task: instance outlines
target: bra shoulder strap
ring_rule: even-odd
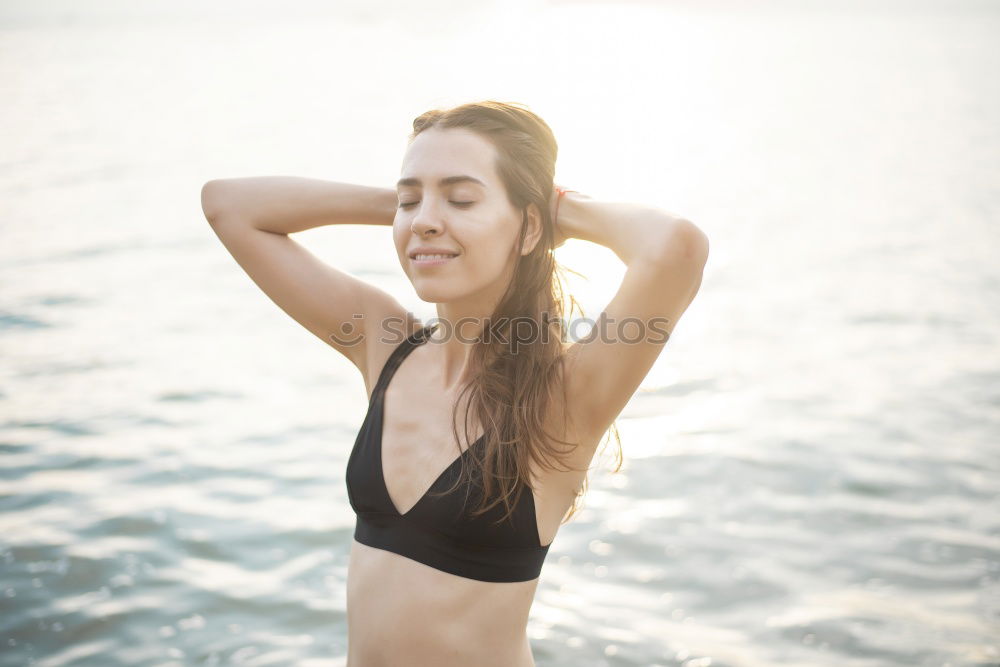
[[[386,387],[399,366],[413,349],[424,342],[430,330],[434,325],[430,327],[424,327],[414,332],[394,348],[384,365],[372,393],[372,401],[380,398]]]

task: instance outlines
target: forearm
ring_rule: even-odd
[[[226,218],[243,220],[258,229],[278,233],[289,234],[325,225],[344,224],[392,225],[398,202],[396,190],[391,189],[292,176],[262,176],[213,180],[206,183],[202,190],[202,206],[209,221]]]
[[[652,206],[628,203],[600,201],[578,192],[567,192],[559,203],[557,224],[561,232],[568,238],[576,238],[596,243],[610,249],[627,265],[638,259],[647,258],[657,261],[662,257],[663,251],[677,236],[677,232],[690,223],[682,218]]]

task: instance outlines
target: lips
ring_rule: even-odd
[[[414,266],[419,268],[439,266],[448,263],[457,257],[457,255],[446,256],[440,255],[433,255],[417,254],[411,261]]]
[[[419,247],[409,252],[409,258],[414,259],[419,255],[444,255],[450,257],[457,256],[459,253],[443,248],[423,247]]]

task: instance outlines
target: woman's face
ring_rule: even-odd
[[[485,303],[485,299],[498,299],[508,283],[518,254],[513,252],[521,224],[521,212],[510,204],[504,187],[495,170],[495,149],[491,143],[474,132],[459,128],[432,128],[417,135],[408,148],[404,157],[397,189],[399,205],[393,222],[393,237],[401,265],[422,300],[435,303],[472,299],[472,303]],[[453,256],[447,259],[414,257],[419,247],[427,247]],[[526,244],[525,253],[531,250],[532,244]]]

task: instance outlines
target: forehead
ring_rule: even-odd
[[[400,174],[401,179],[419,179],[424,187],[436,187],[440,179],[459,174],[471,176],[480,180],[489,187],[496,184],[495,161],[495,149],[491,143],[473,132],[460,128],[441,129],[433,128],[419,134],[408,147],[403,159]]]

